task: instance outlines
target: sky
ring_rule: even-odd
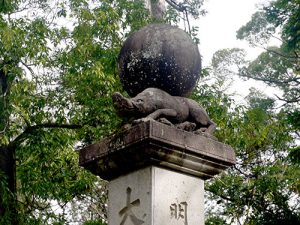
[[[199,27],[199,32],[200,44],[199,48],[202,56],[202,63],[204,67],[209,65],[214,52],[221,49],[228,48],[234,48],[236,47],[245,49],[247,52],[247,60],[255,59],[263,49],[250,47],[246,41],[236,39],[236,33],[239,28],[244,25],[250,20],[252,15],[258,8],[258,6],[267,1],[265,0],[205,0],[204,7],[208,12],[205,16],[201,17],[196,23]],[[235,93],[238,103],[244,103],[245,96],[249,95],[249,88],[254,87],[264,92],[269,96],[274,96],[274,92],[278,91],[271,87],[269,87],[262,82],[255,81],[251,80],[243,81],[237,77],[236,77],[231,89],[228,91],[231,93]]]
[[[261,51],[258,49],[249,48],[247,41],[236,40],[236,32],[240,27],[244,25],[250,20],[252,15],[257,9],[256,5],[265,1],[261,0],[205,0],[204,7],[208,12],[205,16],[200,18],[196,23],[199,27],[200,47],[201,54],[203,57],[203,64],[208,65],[211,58],[214,52],[223,48],[232,48],[234,47],[247,48],[247,52],[249,53],[249,58],[253,58]]]

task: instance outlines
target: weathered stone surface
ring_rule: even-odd
[[[195,131],[199,133],[205,132],[209,134],[212,134],[216,127],[215,123],[210,119],[204,108],[195,101],[184,97],[170,95],[165,91],[155,88],[148,88],[143,91],[133,98],[127,98],[118,92],[114,93],[112,97],[114,105],[119,115],[122,116],[135,117],[135,123],[150,120],[163,120],[167,124],[176,126],[178,128],[189,131]]]
[[[172,95],[179,96],[187,96],[195,86],[199,78],[201,69],[201,58],[197,47],[187,33],[176,27],[164,24],[153,24],[145,27],[131,35],[125,42],[121,50],[119,57],[119,68],[121,81],[125,90],[133,97],[145,89],[151,87],[162,89]]]
[[[109,184],[108,220],[110,225],[129,224],[162,225],[204,225],[204,181],[199,178],[197,178],[157,167],[151,166],[117,178],[112,180]]]
[[[155,121],[149,121],[137,125],[129,129],[104,139],[97,143],[86,147],[80,150],[80,160],[79,164],[104,179],[110,180],[138,169],[153,165],[160,167],[166,168],[186,174],[206,179],[210,178],[224,170],[228,167],[235,164],[235,155],[233,149],[229,146],[221,143],[212,139],[177,129]]]

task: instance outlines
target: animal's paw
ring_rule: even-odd
[[[143,118],[137,119],[133,121],[133,124],[136,124],[144,122],[153,121],[155,120],[149,117],[145,117]]]
[[[176,128],[184,130],[190,132],[195,130],[196,126],[196,124],[188,121],[186,121],[182,123],[176,125]]]
[[[174,126],[173,125],[170,121],[165,118],[159,118],[157,121],[165,124],[170,126]]]
[[[202,127],[194,131],[195,134],[205,135],[208,134],[209,135],[208,131],[207,133],[207,128],[206,127]]]

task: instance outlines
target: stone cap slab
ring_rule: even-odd
[[[235,154],[231,147],[222,143],[207,137],[188,132],[154,121],[148,121],[136,125],[130,128],[103,139],[99,142],[88,146],[80,150],[79,165],[106,180],[110,180],[144,167],[153,165],[164,168],[205,179],[211,178],[236,163]]]

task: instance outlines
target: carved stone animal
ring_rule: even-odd
[[[165,91],[155,88],[148,88],[143,91],[133,98],[127,98],[118,92],[114,93],[112,97],[114,106],[121,117],[132,117],[136,118],[135,122],[138,122],[150,120],[159,120],[165,123],[173,124],[178,128],[190,131],[197,129],[197,132],[212,134],[216,127],[215,123],[211,120],[206,112],[196,101],[183,97],[170,95]]]

